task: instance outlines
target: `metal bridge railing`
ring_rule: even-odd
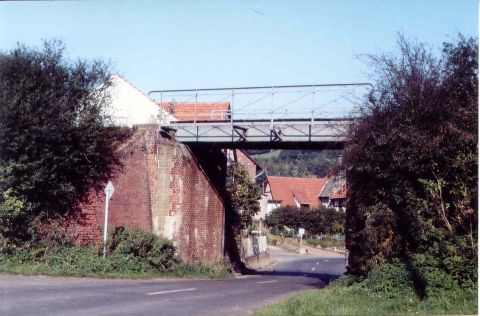
[[[350,118],[355,116],[358,111],[358,106],[362,101],[364,97],[373,87],[368,83],[349,83],[345,84],[325,84],[255,87],[220,88],[176,90],[157,90],[148,92],[150,96],[162,106],[163,114],[169,114],[177,118],[177,121],[170,121],[165,125],[173,125],[187,122],[195,125],[209,121],[220,121],[233,123],[237,121],[261,121],[270,120],[272,125],[277,121],[292,119],[316,121],[314,119],[331,118]]]

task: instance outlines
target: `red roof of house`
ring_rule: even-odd
[[[339,189],[330,196],[330,199],[346,199],[346,186],[344,183]]]
[[[286,177],[269,176],[268,179],[272,195],[272,200],[279,201],[281,206],[285,206],[289,205],[296,206],[294,197],[302,204],[309,204],[310,207],[317,207],[320,205],[318,195],[328,181],[328,177],[320,178],[308,178]]]
[[[230,102],[218,102],[214,103],[202,102],[197,103],[195,102],[181,102],[177,103],[167,102],[163,102],[159,105],[163,108],[162,109],[171,114],[180,121],[191,121],[196,119],[198,121],[225,120],[229,119]]]

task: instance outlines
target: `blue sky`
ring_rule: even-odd
[[[356,55],[394,50],[397,31],[401,31],[409,37],[428,42],[435,50],[458,33],[478,37],[478,4],[477,0],[393,1],[345,1],[201,1],[194,1],[84,1],[0,2],[0,49],[9,50],[19,42],[32,46],[39,46],[42,39],[56,38],[65,41],[69,57],[100,58],[111,62],[114,69],[143,90],[274,85],[357,82],[366,81],[368,68]]]

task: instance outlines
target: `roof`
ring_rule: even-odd
[[[341,180],[331,177],[330,176],[329,180],[321,191],[320,190],[319,197],[322,198],[328,198],[340,188],[343,182]]]
[[[332,194],[331,193],[330,199],[346,199],[346,186],[344,183],[337,191]]]
[[[311,207],[316,207],[320,206],[318,197],[323,188],[328,181],[328,177],[320,178],[308,178],[286,177],[269,176],[268,179],[272,195],[272,200],[279,201],[281,206],[285,206],[289,205],[296,206],[294,199],[294,197],[302,204],[307,204]]]
[[[230,102],[197,102],[178,102],[180,103],[172,102],[162,102],[160,105],[162,109],[171,114],[180,121],[191,121],[196,119],[198,121],[225,120],[229,118]]]

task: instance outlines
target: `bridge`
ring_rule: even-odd
[[[350,83],[346,84],[329,84],[224,88],[150,91],[149,95],[168,113],[176,117],[176,120],[160,118],[160,133],[173,137],[178,141],[192,146],[199,145],[208,145],[220,148],[308,148],[328,148],[335,149],[342,148],[348,129],[359,113],[358,106],[365,95],[373,87],[368,83]]]

